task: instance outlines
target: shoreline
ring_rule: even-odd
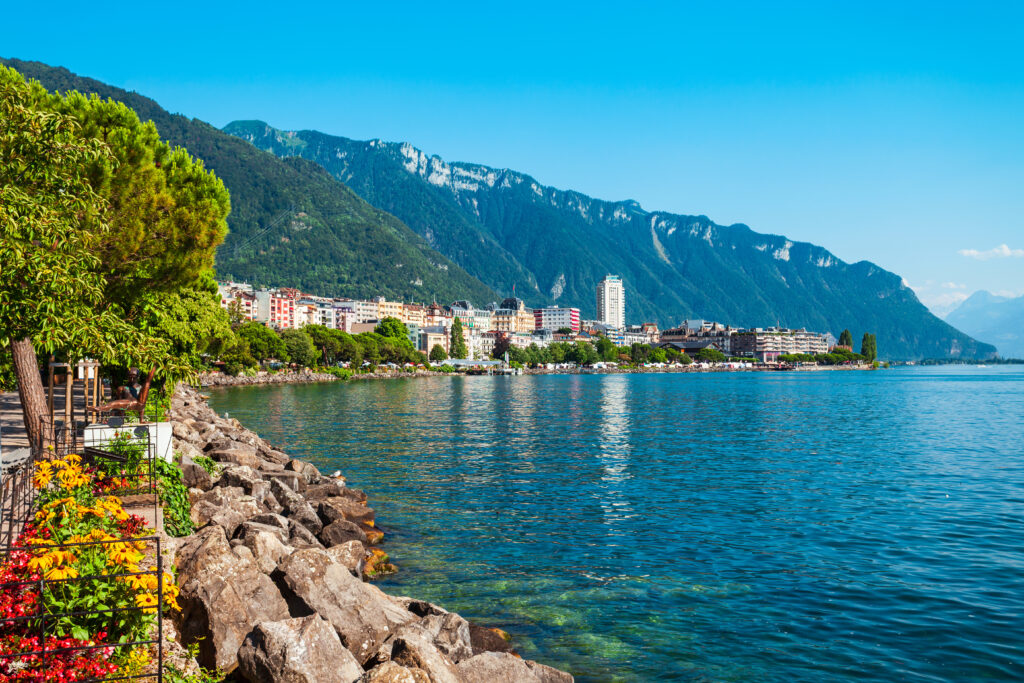
[[[189,490],[195,534],[176,540],[174,565],[178,568],[182,611],[176,623],[184,644],[199,643],[199,664],[256,680],[293,680],[298,673],[318,673],[302,680],[386,682],[400,680],[455,680],[472,683],[509,679],[529,683],[572,683],[571,674],[517,656],[506,632],[477,624],[430,602],[387,594],[367,580],[395,571],[381,545],[386,541],[364,491],[349,488],[340,472],[325,477],[313,464],[290,457],[232,418],[219,417],[197,390],[183,385],[177,388],[167,415],[173,429],[173,448],[180,453],[183,479]],[[303,650],[301,659],[279,656],[295,647]],[[319,381],[310,373],[298,382]]]
[[[199,385],[204,388],[264,385],[269,384],[301,384],[322,382],[388,380],[421,378],[426,377],[466,377],[466,373],[421,370],[416,372],[390,372],[358,373],[346,378],[342,378],[326,373],[300,373],[292,372],[259,374],[254,376],[231,376],[221,373],[199,375]],[[870,366],[799,366],[792,368],[763,368],[699,367],[685,366],[677,368],[561,368],[557,369],[535,368],[523,368],[522,375],[602,375],[625,374],[675,374],[796,372],[867,371],[875,369]]]

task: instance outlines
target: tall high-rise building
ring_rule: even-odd
[[[597,317],[604,324],[617,328],[623,328],[625,324],[625,303],[623,282],[619,276],[610,274],[597,284]]]

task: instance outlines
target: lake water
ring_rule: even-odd
[[[385,590],[420,597],[512,634],[522,655],[572,671],[580,681],[680,680],[685,681],[1024,680],[1024,368],[943,367],[851,372],[437,378],[215,390],[211,403],[298,457],[309,459],[327,473],[339,469],[369,495],[399,574],[384,583]]]

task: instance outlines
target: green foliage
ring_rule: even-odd
[[[619,353],[613,342],[612,342],[606,337],[600,336],[597,340],[595,346],[600,359],[607,362],[614,362],[618,360]]]
[[[658,347],[652,347],[648,359],[650,363],[665,363],[668,359],[666,350]]]
[[[324,368],[324,372],[340,379],[345,380],[350,379],[354,374],[354,370],[335,366],[329,366]]]
[[[172,662],[168,662],[164,664],[163,679],[169,683],[223,683],[226,679],[227,674],[219,671],[211,671],[201,668],[196,672],[189,673]],[[200,642],[190,644],[187,648],[188,655],[193,660],[198,659],[200,652]]]
[[[164,514],[164,529],[170,536],[179,537],[190,535],[195,529],[190,517],[191,506],[187,487],[183,483],[181,470],[178,465],[160,458],[155,458],[154,464],[160,501],[163,506]]]
[[[106,265],[100,257],[100,245],[110,232],[111,208],[101,189],[94,186],[91,169],[112,162],[112,149],[101,140],[86,134],[77,118],[53,110],[61,100],[50,95],[37,84],[27,84],[17,72],[0,66],[0,273],[0,341],[29,338],[44,352],[73,351],[75,360],[88,354],[108,363],[113,360],[154,361],[166,359],[165,347],[127,323],[116,306],[110,306],[104,295]]]
[[[384,337],[399,340],[408,341],[408,327],[400,320],[393,317],[386,317],[379,322],[374,331],[376,333]]]
[[[696,361],[711,363],[720,363],[726,360],[725,354],[718,350],[711,347],[705,347],[698,352],[696,356]]]
[[[877,355],[877,343],[875,335],[870,333],[864,333],[861,344],[861,348],[860,355],[870,361],[876,360]]]
[[[286,329],[280,333],[280,339],[285,348],[287,356],[291,362],[302,367],[312,367],[316,364],[319,354],[310,337],[301,329]]]
[[[448,356],[443,347],[439,344],[435,344],[432,348],[429,355],[429,360],[432,362],[436,362],[446,360]]]
[[[468,357],[468,349],[464,337],[462,323],[457,316],[453,322],[450,333],[450,342],[449,346],[451,358],[460,359],[464,359]]]
[[[677,362],[686,365],[692,364],[694,362],[692,358],[684,352],[679,355]]]
[[[853,344],[853,339],[852,334],[849,329],[844,329],[841,334],[838,341],[838,345],[850,347],[852,350]]]
[[[280,336],[273,330],[258,322],[249,322],[242,325],[236,332],[237,337],[248,344],[248,350],[252,357],[261,362],[272,359],[287,363],[290,359],[287,350]]]
[[[197,456],[192,459],[194,463],[200,466],[209,474],[214,477],[219,476],[221,469],[221,465],[208,456]]]

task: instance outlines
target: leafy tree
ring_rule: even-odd
[[[693,359],[687,354],[684,352],[679,355],[678,362],[684,365],[688,365],[693,363]]]
[[[240,374],[245,368],[256,367],[258,363],[255,358],[251,355],[248,342],[243,339],[237,339],[234,345],[229,348],[220,355],[221,359],[224,363],[224,369],[227,374],[236,375]]]
[[[853,347],[853,339],[852,334],[849,329],[844,329],[839,338],[838,343],[840,346]]]
[[[110,145],[84,134],[81,125],[74,117],[52,110],[50,96],[37,84],[28,84],[14,71],[0,66],[0,284],[0,343],[10,348],[22,404],[26,429],[33,444],[42,436],[38,419],[45,409],[36,349],[49,353],[63,352],[96,357],[103,361],[154,363],[165,359],[167,347],[128,324],[117,308],[110,306],[104,295],[106,266],[101,259],[99,245],[110,232],[111,207],[92,181],[90,170],[113,159]]]
[[[290,358],[281,337],[273,330],[258,322],[248,322],[240,327],[236,333],[237,337],[247,343],[252,356],[261,362],[274,359],[284,362],[288,362]]]
[[[363,361],[363,350],[361,345],[349,334],[339,330],[336,336],[339,343],[339,349],[337,353],[337,360],[349,363],[354,366],[359,366]]]
[[[286,329],[280,334],[280,338],[286,350],[290,361],[302,367],[310,367],[315,365],[319,355],[317,350],[311,338],[301,329]]]
[[[322,325],[306,325],[302,329],[310,338],[314,345],[320,351],[320,358],[325,365],[330,365],[334,363],[341,348],[341,340],[337,330],[334,330]]]
[[[662,348],[652,347],[649,354],[649,362],[656,363],[665,363],[668,359],[666,350]]]
[[[446,360],[448,356],[443,347],[439,344],[435,344],[432,348],[429,355],[429,360],[432,362],[438,362]]]
[[[247,321],[240,301],[236,300],[231,301],[228,306],[227,311],[228,321],[233,331],[237,329]]]
[[[647,362],[651,348],[649,345],[635,342],[630,347],[629,353],[631,360],[635,363],[642,363]]]
[[[492,358],[497,359],[503,359],[506,352],[509,351],[512,346],[510,335],[500,335],[496,338],[492,353]],[[457,357],[453,350],[452,357]],[[454,335],[454,326],[453,328],[453,337]]]
[[[696,359],[701,362],[718,363],[724,362],[726,359],[726,355],[719,350],[709,346],[702,349],[696,354]]]
[[[460,320],[456,317],[453,322],[450,334],[450,355],[452,358],[461,359],[467,358],[468,354],[468,350],[463,333],[463,327]]]
[[[601,336],[597,339],[596,346],[597,353],[603,361],[610,362],[618,361],[618,351],[613,342],[606,337]]]
[[[384,317],[374,329],[375,333],[384,337],[400,340],[404,340],[408,341],[408,327],[400,320],[393,317]]]
[[[556,334],[565,335],[571,335],[573,332],[571,327],[561,327],[556,330]]]
[[[580,365],[590,365],[599,360],[598,354],[594,347],[589,342],[579,341],[570,346],[565,358]]]
[[[864,333],[862,338],[860,355],[870,361],[874,361],[877,356],[877,342],[874,334],[868,333]]]

